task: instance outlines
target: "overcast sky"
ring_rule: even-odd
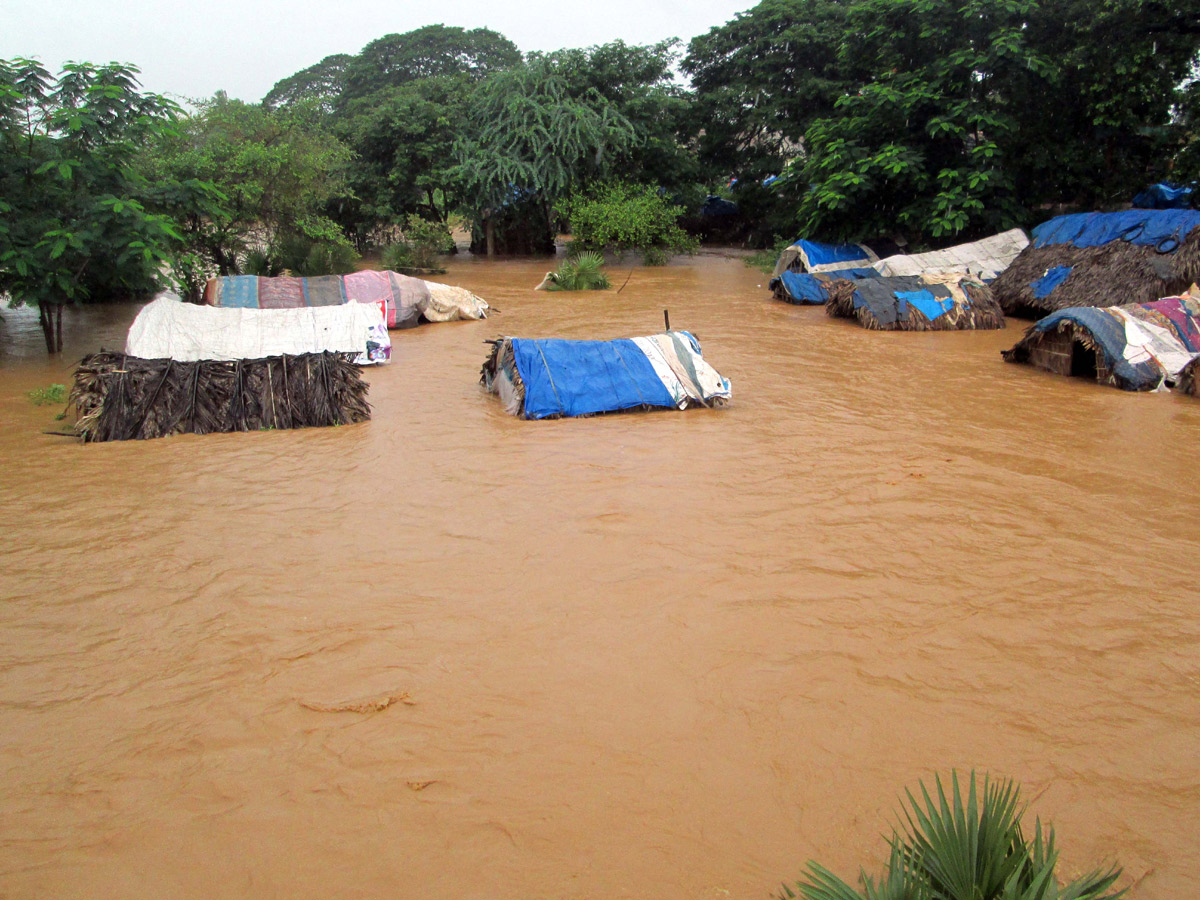
[[[321,0],[195,0],[191,2],[154,2],[143,0],[0,0],[0,58],[33,57],[56,72],[64,61],[123,62],[139,66],[144,89],[183,98],[206,98],[221,88],[240,100],[259,101],[275,82],[334,53],[356,53],[373,38],[437,23],[467,28],[488,27],[503,34],[524,51],[581,47],[623,38],[628,43],[653,43],[668,37],[691,38],[755,5],[756,0],[556,0],[549,2],[509,2],[505,0]]]

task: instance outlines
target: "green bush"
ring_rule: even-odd
[[[423,219],[416,215],[409,215],[399,240],[383,249],[381,256],[384,267],[388,269],[411,268],[438,268],[439,255],[454,252],[455,245],[449,229],[445,223]]]
[[[545,290],[552,291],[604,290],[610,287],[609,279],[603,269],[604,260],[600,254],[593,251],[582,251],[567,259],[553,272],[549,275],[545,283]]]
[[[628,250],[640,251],[646,265],[663,265],[671,253],[694,253],[699,246],[698,240],[684,231],[677,222],[684,208],[671,204],[658,188],[611,182],[588,194],[577,194],[558,210],[567,216],[573,238],[572,244],[583,250],[624,252]]]
[[[67,394],[65,385],[56,383],[27,392],[27,396],[32,403],[39,406],[65,403]]]
[[[320,239],[316,240],[301,234],[290,234],[282,237],[276,247],[265,250],[253,250],[247,253],[242,265],[243,273],[264,276],[276,276],[286,271],[296,276],[309,277],[333,274],[346,274],[354,271],[358,256],[351,245],[343,240]]]
[[[936,780],[936,801],[921,782],[919,800],[906,790],[908,805],[902,808],[902,832],[892,832],[888,864],[877,882],[862,871],[859,892],[819,864],[809,861],[806,881],[796,883],[796,891],[785,885],[778,897],[788,900],[798,897],[808,900],[1115,900],[1126,892],[1110,890],[1123,871],[1115,866],[1107,871],[1096,870],[1060,888],[1054,871],[1058,858],[1052,827],[1044,831],[1039,820],[1031,841],[1022,832],[1018,789],[1011,781],[991,782],[985,775],[979,791],[972,771],[964,799],[957,774],[952,772],[949,798],[939,776]]]

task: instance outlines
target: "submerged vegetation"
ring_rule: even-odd
[[[607,290],[611,285],[608,276],[603,270],[604,260],[600,253],[585,250],[574,253],[560,264],[555,271],[548,274],[543,284],[545,290],[557,291]]]
[[[851,241],[901,234],[914,246],[957,242],[1013,225],[1033,225],[1049,204],[1085,209],[1121,204],[1152,180],[1200,178],[1200,90],[1194,77],[1200,46],[1200,1],[1113,0],[1100,6],[1077,0],[766,0],[684,45],[674,40],[639,47],[622,42],[527,55],[495,31],[434,25],[373,40],[359,52],[333,54],[278,82],[260,104],[217,95],[188,110],[138,87],[134,66],[71,64],[57,78],[29,59],[0,60],[0,293],[40,307],[49,349],[60,348],[61,304],[148,292],[167,279],[194,300],[208,276],[287,271],[305,274],[346,271],[361,252],[385,249],[397,264],[427,267],[446,249],[445,227],[452,216],[464,217],[475,253],[550,253],[565,228],[584,249],[639,252],[648,264],[696,247],[695,234],[715,233],[759,247],[800,234]],[[737,205],[733,228],[706,226],[703,198],[719,194]]]
[[[973,771],[967,780],[965,797],[957,773],[951,773],[949,795],[940,777],[935,778],[936,798],[921,782],[919,799],[907,790],[901,826],[889,839],[890,855],[879,880],[861,871],[859,891],[816,862],[809,862],[806,880],[782,888],[779,900],[971,900],[1117,900],[1126,890],[1112,890],[1122,871],[1116,865],[1106,870],[1097,869],[1061,886],[1057,876],[1058,853],[1053,829],[1036,820],[1032,839],[1023,832],[1019,788],[1011,781],[992,782],[985,774],[980,785]]]
[[[44,387],[35,389],[27,392],[27,396],[31,403],[38,406],[66,403],[67,394],[65,385],[55,383]]]

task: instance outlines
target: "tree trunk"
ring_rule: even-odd
[[[494,222],[491,216],[485,219],[484,227],[485,231],[487,254],[488,258],[494,258],[495,254],[494,229]]]
[[[48,354],[61,353],[63,348],[62,335],[62,304],[39,302],[38,306],[39,314],[39,322],[42,328]]]

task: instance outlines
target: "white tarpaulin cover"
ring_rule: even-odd
[[[351,302],[342,305],[285,309],[225,308],[184,303],[177,295],[165,292],[140,311],[130,329],[125,353],[145,359],[168,358],[181,361],[250,359],[331,351],[356,353],[358,364],[388,362],[391,346],[379,305]]]
[[[920,275],[932,272],[963,272],[987,280],[993,279],[1009,265],[1029,243],[1027,235],[1019,227],[976,242],[959,245],[941,250],[918,254],[902,254],[890,256],[872,265],[882,276],[907,276]]]
[[[474,320],[487,318],[489,306],[483,299],[461,287],[426,281],[430,294],[430,300],[421,308],[421,312],[429,322],[442,322],[460,319]]]

